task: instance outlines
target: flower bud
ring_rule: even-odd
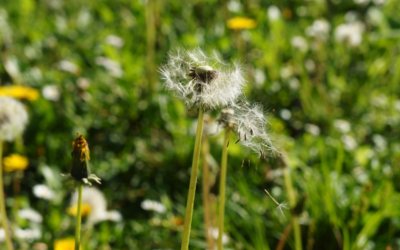
[[[88,162],[89,158],[90,160],[89,151],[89,146],[85,139],[84,139],[82,135],[77,135],[76,139],[72,143],[73,150],[71,154],[73,159],[72,167],[71,172],[71,176],[75,178],[77,180],[81,180],[90,176],[90,170]]]

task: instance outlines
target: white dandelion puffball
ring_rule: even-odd
[[[122,216],[116,214],[116,211],[107,211],[107,203],[105,198],[102,192],[96,188],[92,187],[84,187],[82,190],[82,203],[88,205],[91,209],[91,211],[86,222],[94,224],[103,221],[107,220],[118,221]],[[78,200],[78,192],[75,192],[71,199],[71,206],[76,205]]]
[[[205,54],[201,49],[187,50],[182,48],[178,48],[170,52],[168,55],[167,63],[160,67],[160,72],[163,76],[165,88],[173,93],[177,97],[185,101],[185,104],[191,109],[195,107],[202,108],[206,110],[225,106],[234,101],[240,95],[245,84],[244,73],[242,66],[238,63],[234,63],[230,66],[219,58],[216,51],[210,56]]]
[[[234,129],[238,134],[240,143],[244,146],[252,150],[256,153],[261,157],[265,159],[270,156],[274,156],[279,151],[275,148],[272,134],[268,130],[268,118],[265,113],[262,106],[258,104],[249,104],[242,101],[238,103],[233,105],[234,114],[231,119],[234,125]]]
[[[361,44],[362,40],[362,34],[365,28],[363,23],[357,21],[349,24],[342,24],[335,28],[335,37],[336,41],[348,44],[352,47],[357,47]]]
[[[152,211],[154,211],[158,213],[165,213],[166,211],[166,207],[161,203],[156,201],[150,200],[143,200],[141,204],[142,209]]]
[[[58,86],[52,85],[46,85],[42,90],[42,94],[45,99],[53,101],[58,101],[60,97],[60,93],[57,87]]]
[[[0,99],[0,140],[12,141],[19,135],[23,132],[25,128],[28,121],[28,115],[26,110],[22,103],[10,97],[5,96],[1,96]]]
[[[54,192],[47,186],[43,184],[38,184],[40,185],[35,185],[33,188],[33,192],[36,197],[48,200],[52,199],[54,196]]]

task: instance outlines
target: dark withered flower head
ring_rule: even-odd
[[[91,173],[89,165],[90,154],[89,145],[88,143],[82,135],[77,134],[76,140],[72,142],[72,146],[73,150],[71,154],[73,159],[71,173],[64,177],[67,177],[66,180],[74,179],[76,181],[81,181],[85,183],[91,185],[90,180],[96,181],[100,184],[100,179],[95,175]]]

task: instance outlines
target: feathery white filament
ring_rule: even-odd
[[[240,64],[236,63],[232,65],[228,65],[218,57],[215,51],[212,56],[207,56],[201,49],[187,50],[182,48],[178,48],[169,53],[167,63],[160,68],[160,72],[163,76],[165,88],[173,93],[177,97],[183,100],[188,107],[203,107],[206,109],[213,109],[225,106],[234,101],[242,93],[242,89],[245,83],[244,74],[243,70]],[[205,69],[213,70],[217,71],[218,76],[214,79],[207,83],[202,82],[198,78],[191,79],[188,75],[192,67],[198,67],[201,66]],[[201,85],[201,91],[198,90]]]
[[[12,141],[19,135],[23,132],[28,121],[28,115],[22,103],[10,97],[5,96],[1,96],[0,99],[0,140]]]
[[[252,150],[257,153],[259,157],[265,158],[270,155],[274,155],[278,152],[273,143],[273,139],[271,135],[267,129],[267,125],[268,121],[264,111],[261,105],[257,104],[249,104],[242,101],[231,106],[234,110],[234,114],[231,119],[235,125],[235,129],[240,136],[240,143],[244,146]]]

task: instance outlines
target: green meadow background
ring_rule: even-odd
[[[61,182],[60,173],[68,173],[71,163],[72,142],[78,133],[82,133],[90,144],[91,170],[104,181],[97,186],[106,197],[108,209],[120,211],[122,221],[102,221],[90,227],[83,227],[83,249],[179,249],[183,227],[180,222],[184,216],[194,141],[193,125],[196,119],[196,111],[188,111],[183,102],[164,90],[158,68],[165,62],[168,51],[179,46],[190,48],[201,47],[205,52],[219,51],[225,60],[240,60],[246,69],[247,85],[244,93],[249,99],[265,106],[277,147],[287,154],[290,172],[297,199],[305,203],[298,210],[303,249],[353,249],[400,249],[400,144],[399,137],[400,115],[400,2],[396,0],[376,1],[331,0],[299,1],[225,0],[187,1],[69,0],[2,0],[0,4],[0,84],[29,86],[41,92],[39,99],[32,101],[23,100],[29,112],[29,122],[20,143],[5,143],[4,156],[17,153],[29,157],[29,168],[23,172],[20,193],[15,195],[13,185],[14,172],[5,176],[7,212],[14,226],[27,228],[30,222],[18,218],[14,205],[17,199],[20,207],[34,209],[43,215],[43,222],[38,225],[42,236],[32,239],[13,239],[18,249],[36,249],[43,242],[51,249],[55,240],[74,236],[75,218],[65,212],[70,205],[71,188]],[[232,143],[235,139],[233,135],[229,149],[225,230],[229,239],[225,249],[254,250],[275,249],[291,221],[291,210],[284,210],[285,217],[276,212],[277,205],[264,193],[266,188],[278,202],[288,201],[281,161],[277,158],[260,160],[248,150]],[[200,169],[190,244],[190,249],[206,249]],[[336,27],[356,20],[364,26],[360,45],[351,46],[348,39],[338,40],[335,34]],[[208,136],[212,177],[217,181],[222,148],[222,133]],[[232,17],[245,17],[255,19],[258,25],[254,29],[230,30],[225,23]],[[33,185],[46,184],[55,192],[55,197],[49,201],[38,198],[32,193]],[[330,27],[325,34],[310,36],[306,30],[317,20],[326,20]],[[145,200],[158,201],[166,207],[165,214],[143,209],[141,203]],[[46,99],[42,92],[45,85],[55,85],[60,94],[59,98]],[[299,35],[306,40],[307,49],[297,49],[291,39]],[[294,249],[294,237],[292,231],[288,236],[284,249]],[[123,45],[110,42],[110,34],[122,38]],[[211,188],[214,200],[218,201],[218,183]],[[210,119],[217,119],[219,115],[218,110],[208,112]],[[13,70],[6,69],[5,61],[12,61]]]

